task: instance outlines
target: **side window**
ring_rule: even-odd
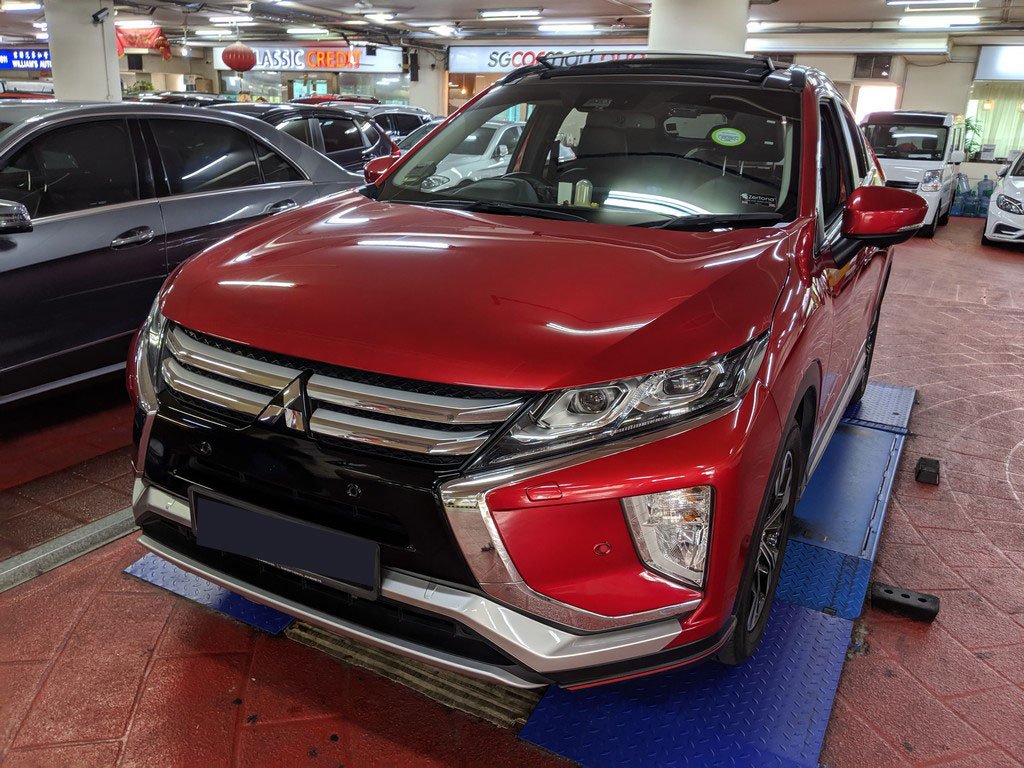
[[[361,149],[363,145],[359,129],[352,119],[344,118],[320,119],[321,130],[323,135],[325,152],[333,152],[354,149]]]
[[[847,149],[843,135],[833,110],[826,104],[820,104],[819,108],[821,139],[821,207],[824,223],[827,226],[840,216],[851,190]]]
[[[423,124],[424,121],[418,115],[398,113],[392,116],[393,122],[396,131],[403,135],[408,134]]]
[[[34,218],[95,208],[139,199],[138,184],[131,143],[125,123],[119,120],[106,120],[79,124],[55,129],[32,141],[12,156],[0,173],[0,198],[25,204]]]
[[[157,119],[151,121],[153,133],[166,171],[172,195],[237,188],[261,183],[260,174],[251,138],[241,130],[217,123],[194,120]]]
[[[375,147],[381,139],[381,134],[370,121],[362,120],[357,120],[357,125],[364,136],[366,146]]]
[[[296,119],[291,119],[277,125],[278,129],[287,134],[290,135],[308,145],[312,145],[309,122],[306,118],[298,118]]]
[[[390,114],[379,114],[374,117],[377,123],[389,134],[393,134],[397,132],[397,127],[394,121],[394,116]]]
[[[265,183],[275,183],[304,180],[304,176],[272,148],[257,142],[256,146],[259,164]]]
[[[845,107],[841,107],[840,110],[848,129],[849,134],[853,143],[854,159],[859,178],[863,179],[871,168],[863,134],[853,115]]]

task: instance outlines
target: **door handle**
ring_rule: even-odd
[[[292,199],[285,199],[267,206],[266,213],[271,214],[291,209],[299,205]]]
[[[120,248],[148,243],[155,237],[155,232],[151,227],[145,226],[140,226],[122,233],[113,239],[110,244],[112,248]]]

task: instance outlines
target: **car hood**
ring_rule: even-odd
[[[273,352],[401,377],[485,387],[539,390],[606,381],[701,361],[741,345],[767,328],[789,268],[787,231],[769,228],[714,232],[680,232],[494,215],[376,202],[351,192],[280,215],[242,231],[188,261],[176,275],[164,297],[163,312],[171,320],[198,331]]]
[[[1024,201],[1024,177],[1014,177],[1006,176],[999,180],[994,191],[1005,194],[1018,200]]]
[[[880,158],[880,163],[887,180],[911,182],[920,182],[926,171],[943,169],[942,161],[924,160],[890,159]]]

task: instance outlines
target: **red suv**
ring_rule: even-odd
[[[767,622],[795,504],[847,405],[864,392],[892,245],[909,237],[922,223],[927,204],[912,193],[888,187],[848,107],[824,75],[798,66],[780,71],[763,57],[650,55],[646,58],[562,66],[556,58],[514,72],[466,105],[405,157],[374,160],[366,187],[274,216],[199,254],[171,276],[138,338],[130,371],[138,449],[134,508],[146,546],[190,571],[310,622],[448,668],[517,686],[582,686],[672,667],[712,656],[736,665],[754,652]],[[485,130],[502,120],[524,124],[513,145],[493,150],[487,163],[466,164]]]

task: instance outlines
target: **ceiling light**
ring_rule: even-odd
[[[194,30],[194,34],[200,37],[223,37],[232,35],[233,31],[228,28],[201,28]]]
[[[119,20],[115,21],[115,26],[126,29],[138,29],[151,28],[157,25],[151,20]]]
[[[766,29],[768,25],[766,22],[760,21],[748,21],[746,27],[747,31],[753,33],[762,31]]]
[[[232,15],[230,16],[213,16],[209,17],[209,21],[214,24],[233,24],[253,21],[253,17],[245,15]]]
[[[899,21],[899,26],[908,28],[923,29],[931,29],[948,28],[956,26],[974,26],[980,24],[980,17],[976,15],[956,15],[940,16],[926,15],[918,16],[903,16]]]
[[[327,29],[319,27],[312,26],[310,27],[295,27],[287,28],[286,32],[290,35],[325,35],[329,33]]]
[[[347,26],[364,26],[369,24],[369,22],[365,20],[359,19],[354,20],[352,19],[347,19],[340,23],[342,23]]]
[[[37,21],[32,23],[32,26],[37,29],[43,30],[43,31],[47,30],[47,22],[44,21],[42,22]]]
[[[920,7],[927,6],[936,6],[961,5],[965,3],[965,0],[887,0],[887,5],[892,6]],[[978,5],[975,1],[973,4]]]
[[[25,11],[40,10],[43,5],[39,2],[35,2],[28,0],[4,0],[0,5],[0,10],[5,11]]]
[[[392,13],[373,13],[371,14],[365,14],[366,19],[379,23],[385,23],[393,21],[396,15]]]
[[[452,37],[456,35],[457,31],[455,28],[449,25],[438,25],[429,27],[429,31],[441,37]]]
[[[482,19],[499,20],[531,19],[540,17],[542,9],[536,8],[534,9],[511,9],[479,10],[479,14]]]
[[[48,40],[49,36],[47,32],[37,32],[39,33],[35,33],[35,38],[39,40]]]
[[[592,23],[549,23],[537,25],[540,32],[559,33],[588,33],[595,32],[597,27]]]

